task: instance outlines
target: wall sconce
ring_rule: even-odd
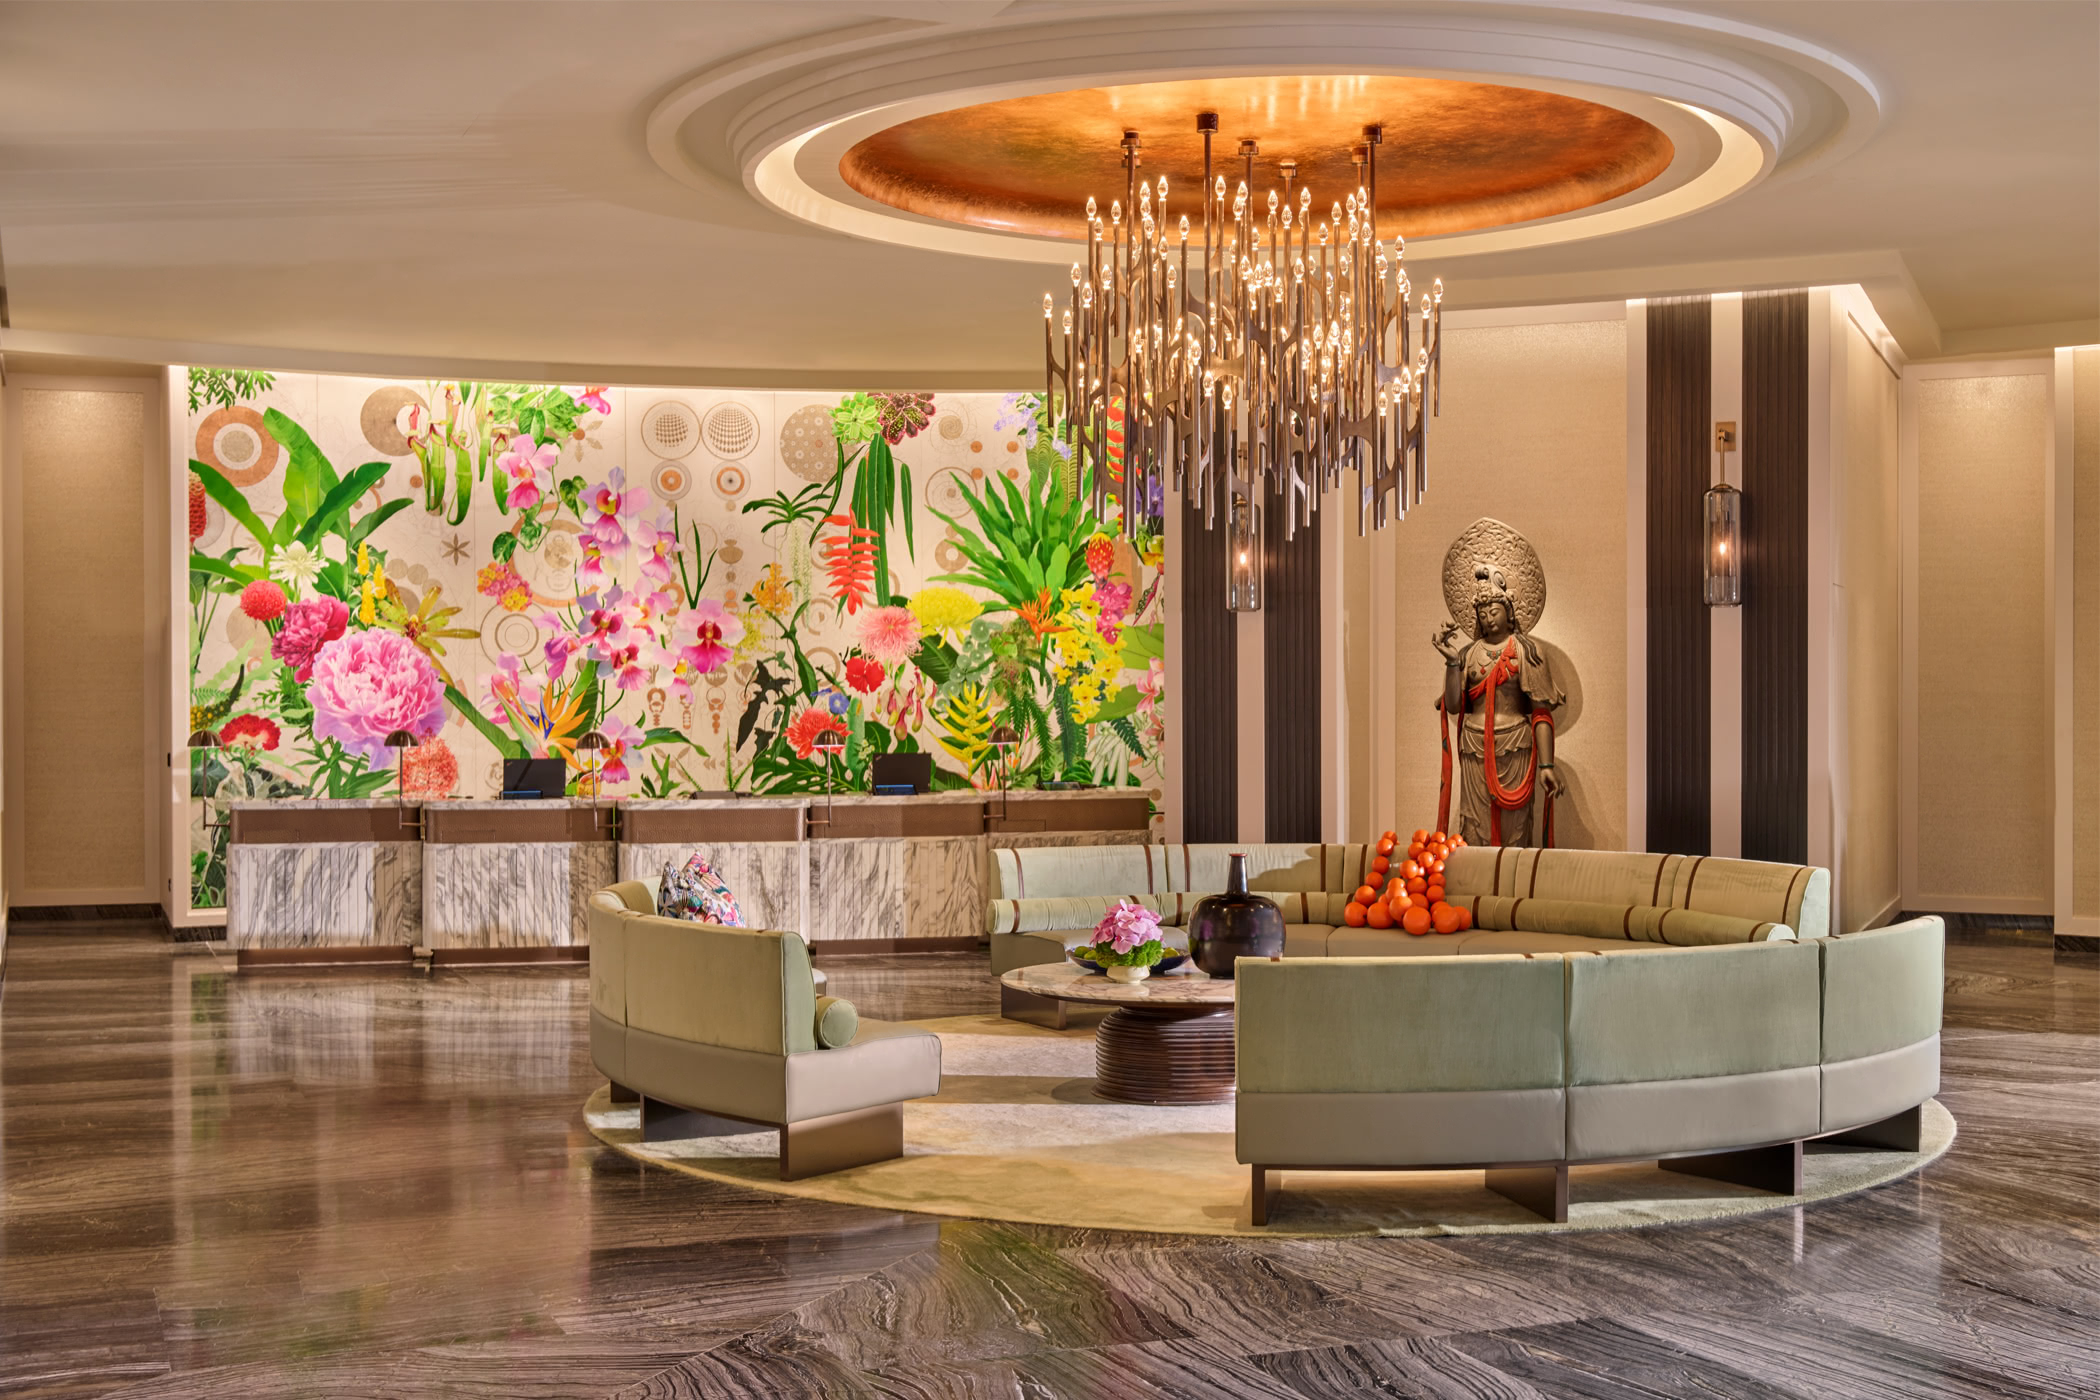
[[[216,749],[224,746],[216,733],[209,729],[201,728],[191,733],[186,742],[186,747],[192,750],[201,749]],[[203,806],[202,829],[208,833],[224,830],[231,826],[227,820],[213,821],[212,797],[207,795],[201,799]]]
[[[396,729],[385,736],[383,744],[394,751],[397,771],[397,795],[398,821],[403,828],[414,830],[420,839],[423,829],[420,810],[412,820],[407,811],[405,797],[405,753],[417,746],[416,736],[404,729]]]
[[[1736,445],[1736,425],[1732,422],[1717,422],[1715,429],[1715,449],[1720,457],[1720,482],[1705,493],[1705,602],[1711,607],[1734,607],[1742,604],[1741,510],[1742,493],[1726,481],[1726,456]]]
[[[1262,506],[1235,488],[1232,493],[1226,532],[1227,554],[1227,608],[1235,613],[1260,611],[1263,579],[1261,529]]]
[[[1003,821],[1008,819],[1010,811],[1008,794],[1011,766],[1011,755],[1021,742],[1018,732],[1009,724],[1001,723],[992,730],[987,739],[988,746],[994,755],[994,769],[999,779],[1000,804],[997,819]]]
[[[601,809],[598,802],[601,791],[599,761],[600,752],[613,746],[601,731],[591,730],[579,737],[576,743],[577,751],[588,755],[593,828],[607,831],[611,839],[617,839],[618,817],[617,809]],[[610,810],[610,821],[600,817],[601,810]]]

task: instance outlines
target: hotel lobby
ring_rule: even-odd
[[[0,4],[0,1233],[0,1396],[597,1397],[2092,1397],[2100,1374],[2100,0],[1424,0],[788,0]]]

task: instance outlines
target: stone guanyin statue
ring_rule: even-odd
[[[1545,579],[1535,551],[1520,533],[1500,521],[1482,517],[1462,532],[1446,554],[1444,594],[1451,617],[1471,619],[1471,635],[1455,620],[1440,625],[1431,641],[1446,663],[1444,689],[1438,700],[1443,748],[1438,828],[1458,831],[1470,845],[1553,845],[1553,802],[1565,789],[1554,765],[1554,713],[1566,699],[1544,651],[1530,633],[1545,605]],[[1450,730],[1454,717],[1458,724],[1457,761],[1460,797],[1457,827],[1451,825],[1453,747]]]

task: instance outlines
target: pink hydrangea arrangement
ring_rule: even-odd
[[[1149,967],[1159,962],[1163,955],[1160,917],[1155,911],[1122,901],[1104,916],[1088,939],[1091,960],[1104,967]]]
[[[389,765],[392,755],[384,741],[391,732],[404,729],[419,741],[436,737],[445,720],[445,688],[426,655],[404,636],[391,631],[373,630],[338,638],[321,647],[311,663],[312,679],[307,696],[314,709],[314,732],[318,738],[334,738],[349,752],[364,755],[375,770]]]

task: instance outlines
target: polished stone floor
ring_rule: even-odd
[[[1962,1127],[1952,1155],[1920,1177],[1841,1202],[1711,1227],[1531,1238],[1247,1243],[934,1220],[766,1196],[638,1166],[593,1144],[577,1111],[589,1088],[584,980],[577,970],[232,975],[224,959],[133,931],[18,936],[9,943],[0,1025],[0,1394],[48,1396],[1096,1396],[1750,1397],[2093,1396],[2100,1393],[2100,961],[2053,953],[2047,934],[1963,929],[1950,948],[1945,1100]],[[940,957],[831,963],[836,991],[884,1018],[955,1014],[995,1004],[979,959]]]

